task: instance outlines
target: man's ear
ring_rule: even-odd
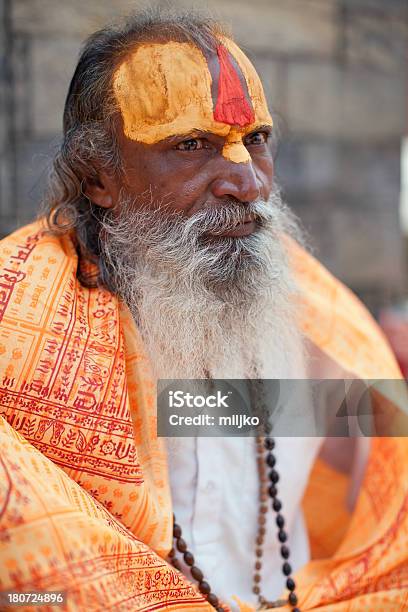
[[[98,173],[98,177],[89,177],[82,180],[82,193],[93,203],[104,208],[112,208],[117,204],[119,192],[115,178],[102,171]]]

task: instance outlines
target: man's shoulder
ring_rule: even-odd
[[[74,245],[68,235],[55,236],[48,230],[44,221],[40,220],[20,228],[0,241],[0,322],[5,325],[8,320],[40,323],[44,314],[51,308],[51,302],[58,303],[69,285],[73,292],[77,268],[77,257]]]
[[[308,339],[326,353],[347,371],[358,377],[370,379],[383,378],[400,378],[401,374],[395,358],[383,333],[372,316],[355,294],[330,272],[314,257],[295,242],[290,241],[288,247],[290,260],[301,294],[301,326]]]
[[[48,249],[59,252],[62,257],[76,257],[76,252],[72,240],[68,232],[59,236],[52,233],[49,229],[44,219],[41,218],[37,220],[18,228],[14,231],[0,240],[0,256],[3,260],[4,256],[11,255],[14,259],[17,257],[16,262],[20,262],[25,261],[23,250],[27,251],[26,254],[28,258],[28,252],[41,251]],[[19,249],[21,259],[18,258],[15,253],[11,253],[15,248]],[[0,266],[2,262],[0,259]]]

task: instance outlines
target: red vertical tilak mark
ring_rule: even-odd
[[[217,102],[214,112],[214,120],[232,125],[238,125],[242,127],[246,125],[254,122],[255,118],[254,112],[248,101],[237,73],[233,66],[229,57],[228,50],[222,45],[218,45],[217,52],[220,67]]]

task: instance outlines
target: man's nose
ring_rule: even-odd
[[[260,195],[261,185],[256,175],[251,161],[241,163],[237,163],[230,161],[224,161],[222,173],[215,179],[212,185],[212,192],[215,197],[220,198],[227,196],[231,196],[243,202],[250,202],[256,200]]]

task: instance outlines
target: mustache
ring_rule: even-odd
[[[181,216],[178,214],[173,218],[176,225],[180,224],[180,229],[181,235],[195,236],[197,238],[204,237],[209,234],[214,236],[222,234],[245,222],[249,219],[254,220],[259,227],[264,227],[271,223],[274,217],[272,208],[270,203],[260,200],[243,203],[232,199],[224,201],[222,204],[215,206],[206,206],[194,214],[190,217]]]
[[[165,203],[161,201],[154,202],[149,196],[137,198],[123,190],[121,194],[121,205],[114,210],[108,208],[101,223],[100,242],[102,246],[113,233],[116,239],[111,246],[115,252],[119,250],[131,257],[134,252],[145,249],[149,253],[154,252],[166,243],[166,252],[186,249],[185,253],[190,253],[194,250],[208,250],[208,254],[224,249],[254,246],[266,239],[279,239],[283,232],[295,237],[298,242],[303,243],[303,232],[298,225],[296,217],[282,200],[280,187],[276,182],[267,200],[260,198],[250,202],[242,202],[233,197],[226,197],[221,200],[208,199],[197,212],[189,216],[181,209],[177,207],[177,199],[173,197]],[[234,229],[238,225],[250,219],[256,223],[258,231],[246,237],[225,237],[218,241],[218,236]]]

